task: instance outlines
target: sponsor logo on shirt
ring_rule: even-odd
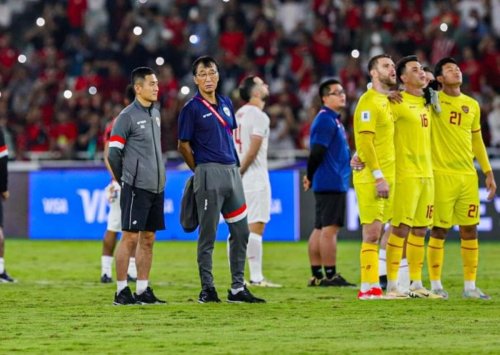
[[[223,111],[226,115],[226,116],[230,117],[231,115],[229,108],[226,106],[223,107]]]
[[[370,111],[362,111],[361,114],[361,121],[364,122],[369,122],[370,120]]]
[[[156,122],[158,126],[159,128],[160,126],[160,117],[155,117]]]
[[[210,112],[205,114],[204,113],[203,118],[204,118],[212,116],[212,113]]]

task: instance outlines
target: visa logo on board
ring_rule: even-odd
[[[52,214],[56,215],[63,214],[68,214],[69,211],[67,199],[63,198],[44,198],[42,199],[43,209],[45,214]]]

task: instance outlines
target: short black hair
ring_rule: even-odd
[[[378,60],[382,58],[387,58],[392,60],[392,58],[390,55],[386,54],[380,54],[375,56],[370,59],[367,66],[368,72],[368,73],[373,69],[374,69],[377,64]]]
[[[402,82],[401,79],[402,73],[403,75],[406,67],[406,65],[407,63],[416,61],[417,63],[418,61],[418,59],[416,55],[410,55],[402,58],[397,62],[396,67],[396,74],[399,81]]]
[[[436,63],[434,71],[434,75],[436,78],[441,75],[442,75],[442,71],[445,64],[451,63],[457,65],[458,65],[455,59],[451,57],[445,57],[441,59]]]
[[[319,87],[319,95],[320,99],[321,99],[327,95],[329,94],[329,86],[332,85],[337,84],[341,85],[340,81],[336,79],[332,78],[322,81]]]
[[[128,84],[125,90],[125,100],[129,103],[133,102],[135,100],[135,96],[136,96],[134,88],[132,84]]]
[[[252,75],[244,78],[239,87],[239,92],[241,99],[247,102],[249,101],[251,97],[251,93],[253,89],[256,84],[254,80],[255,80],[256,76]]]
[[[193,64],[192,65],[192,72],[193,76],[197,76],[196,75],[197,68],[199,64],[203,64],[204,67],[206,67],[210,66],[211,63],[215,64],[217,71],[219,70],[219,66],[217,62],[213,57],[209,56],[201,56],[194,60]]]
[[[144,80],[147,75],[151,75],[156,74],[154,70],[149,67],[137,67],[132,71],[131,76],[131,84],[134,85],[136,84],[138,80]]]

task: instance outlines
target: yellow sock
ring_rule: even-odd
[[[368,283],[372,284],[378,282],[378,245],[369,243],[363,242],[361,246],[360,258],[361,268],[361,283]]]
[[[464,279],[466,281],[476,281],[477,268],[478,264],[478,239],[468,240],[461,239],[461,253],[463,265]]]
[[[387,279],[396,282],[398,278],[398,272],[403,253],[403,248],[405,239],[395,235],[396,234],[391,233],[388,240],[386,250]]]
[[[427,248],[427,258],[430,281],[441,281],[442,270],[443,266],[444,254],[444,239],[439,239],[431,237],[429,240]]]
[[[410,232],[407,241],[406,254],[409,268],[410,280],[415,281],[422,281],[422,272],[423,264],[424,260],[425,250],[424,246],[425,240],[424,236],[421,237],[417,236]]]

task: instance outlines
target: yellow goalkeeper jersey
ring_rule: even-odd
[[[391,103],[395,126],[394,141],[396,156],[396,180],[407,177],[433,177],[431,150],[431,109],[425,105],[425,101],[423,97],[415,96],[402,91],[403,103]]]
[[[391,110],[387,95],[380,93],[373,89],[369,89],[360,98],[356,107],[354,115],[354,129],[357,153],[362,161],[366,162],[366,158],[363,151],[362,147],[358,145],[360,135],[364,132],[370,132],[374,134],[374,146],[377,159],[381,170],[386,178],[393,179],[395,175],[395,160],[394,137],[394,124]],[[360,171],[354,171],[354,182],[364,183],[365,182],[374,182],[371,170],[366,168]]]
[[[472,175],[476,175],[476,170],[473,163],[474,156],[472,148],[472,133],[481,130],[480,123],[480,108],[478,102],[474,99],[466,95],[462,94],[458,96],[450,96],[441,91],[438,94],[442,112],[439,114],[434,113],[432,133],[433,157],[433,169],[437,172],[457,174],[456,173]]]

